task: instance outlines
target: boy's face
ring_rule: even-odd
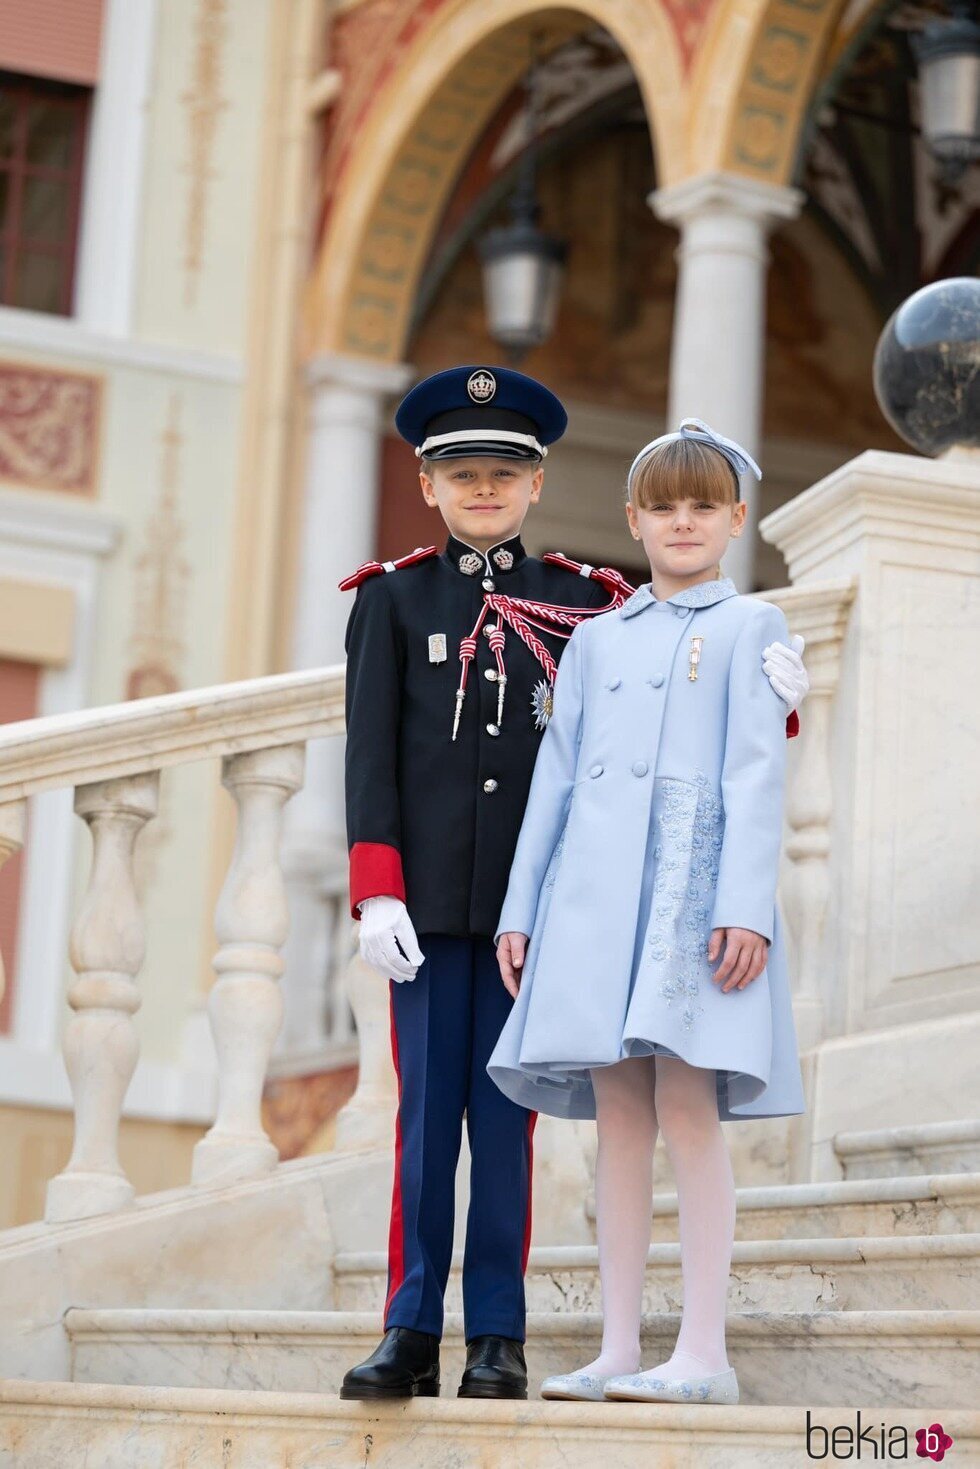
[[[696,577],[717,567],[728,546],[730,537],[740,532],[745,520],[746,506],[744,502],[725,503],[680,499],[653,504],[648,509],[627,504],[626,511],[631,530],[640,537],[653,572],[662,576],[682,579]]]
[[[431,466],[431,476],[421,471],[420,481],[424,499],[429,506],[438,508],[450,532],[458,539],[480,551],[485,551],[517,535],[520,531],[530,504],[539,501],[543,480],[541,463],[477,456],[440,462]]]

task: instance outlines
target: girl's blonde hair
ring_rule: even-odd
[[[726,458],[716,449],[696,439],[682,438],[669,441],[653,449],[639,464],[627,489],[627,498],[638,508],[650,509],[655,504],[689,498],[728,505],[736,502],[738,485],[734,470]]]

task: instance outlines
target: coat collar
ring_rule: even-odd
[[[736,586],[730,578],[723,578],[697,584],[662,600],[672,605],[693,609],[709,607],[730,597],[738,595]],[[652,605],[660,605],[652,592],[651,583],[641,586],[620,609],[620,616],[631,617]]]
[[[445,555],[450,564],[464,575],[473,576],[489,574],[493,576],[504,575],[517,568],[528,557],[519,534],[492,547],[485,553],[476,550],[450,533],[445,550]]]

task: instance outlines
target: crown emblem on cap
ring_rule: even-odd
[[[490,371],[481,369],[471,374],[467,382],[467,390],[470,397],[475,403],[484,403],[489,401],[494,397],[497,387],[496,379]]]

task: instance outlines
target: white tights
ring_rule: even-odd
[[[663,1135],[677,1186],[684,1312],[672,1357],[651,1371],[658,1375],[694,1377],[723,1372],[728,1366],[725,1341],[725,1314],[735,1216],[735,1194],[730,1160],[718,1115],[714,1069],[696,1068],[678,1059],[659,1056],[628,1059],[591,1071],[597,1102],[598,1149],[596,1167],[597,1234],[603,1310],[603,1335],[600,1356],[581,1370],[603,1376],[633,1373],[639,1370],[642,1298],[651,1227],[653,1155],[659,1129]]]

